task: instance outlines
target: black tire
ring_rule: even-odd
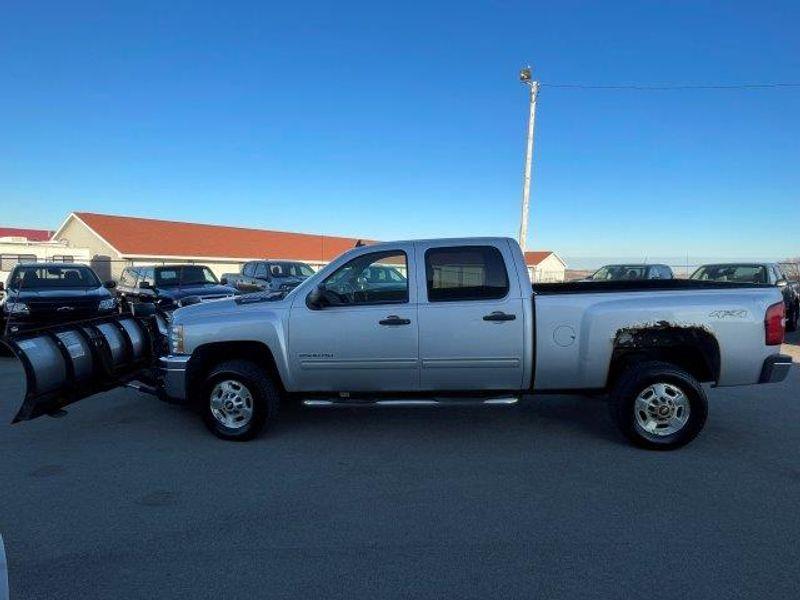
[[[672,364],[658,361],[648,361],[632,365],[622,373],[612,388],[609,400],[609,408],[612,419],[627,438],[634,444],[640,447],[656,450],[672,450],[684,446],[695,438],[704,427],[708,412],[708,405],[705,391],[699,382],[688,372]],[[656,433],[644,430],[637,416],[636,400],[649,386],[663,383],[682,392],[688,401],[688,418],[681,428],[673,433]],[[644,418],[648,415],[639,412]]]
[[[798,326],[798,321],[800,317],[800,304],[795,304],[794,308],[787,314],[786,325],[786,332],[793,332],[797,330]]]
[[[204,422],[211,432],[221,439],[237,441],[249,440],[257,436],[265,426],[272,422],[277,416],[280,397],[278,389],[268,372],[263,368],[252,362],[244,360],[230,360],[215,365],[209,372],[202,389],[201,406]],[[219,383],[230,380],[238,382],[246,387],[252,397],[252,416],[246,424],[237,428],[228,427],[215,417],[211,407],[211,394]]]

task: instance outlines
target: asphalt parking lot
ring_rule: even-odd
[[[600,401],[566,396],[541,397],[527,406],[465,409],[333,409],[288,413],[267,435],[247,444],[225,443],[207,433],[195,414],[124,389],[96,396],[71,409],[68,417],[7,425],[23,393],[22,373],[13,359],[0,359],[0,532],[5,540],[12,598],[438,598],[627,597],[796,598],[800,569],[800,518],[800,367],[783,384],[711,391],[711,414],[706,430],[692,445],[671,454],[632,449],[617,435]]]

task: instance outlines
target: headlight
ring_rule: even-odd
[[[184,327],[180,325],[170,327],[169,344],[171,354],[183,354],[185,349],[184,338]]]
[[[115,309],[117,305],[116,299],[111,298],[101,300],[98,306],[98,310],[104,311],[111,310]]]
[[[8,302],[6,305],[7,314],[26,315],[30,313],[28,305],[22,302]]]

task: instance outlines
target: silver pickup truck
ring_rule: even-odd
[[[631,441],[646,448],[671,449],[690,442],[703,428],[708,411],[704,385],[733,386],[784,380],[792,361],[779,353],[786,323],[781,293],[769,286],[674,280],[564,283],[532,286],[521,250],[513,240],[504,238],[471,238],[383,243],[349,250],[287,294],[254,294],[180,308],[166,326],[168,347],[155,353],[159,374],[150,388],[167,400],[189,402],[201,412],[210,430],[223,439],[251,439],[277,416],[280,403],[295,400],[309,406],[495,404],[510,404],[533,393],[607,393],[612,418]],[[72,386],[85,390],[65,395],[63,384],[44,385],[51,393],[29,393],[17,420],[53,411],[92,392],[121,382],[107,368],[104,385],[92,385],[95,367],[81,378],[72,366]],[[147,336],[132,316],[121,322],[106,324],[98,346],[115,346],[110,338],[122,331],[120,346],[136,350]],[[37,354],[35,339],[11,342],[26,367],[29,382],[48,362]],[[66,358],[91,354],[92,332],[85,331],[65,342],[60,354]],[[90,345],[80,351],[81,338]]]

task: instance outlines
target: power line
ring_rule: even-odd
[[[747,90],[764,89],[787,88],[800,88],[800,83],[759,83],[726,85],[722,84],[716,85],[641,85],[637,84],[625,85],[597,85],[575,84],[562,84],[541,82],[541,87],[568,89],[603,90],[623,90],[646,91],[669,91],[676,90],[680,91],[703,90]]]

